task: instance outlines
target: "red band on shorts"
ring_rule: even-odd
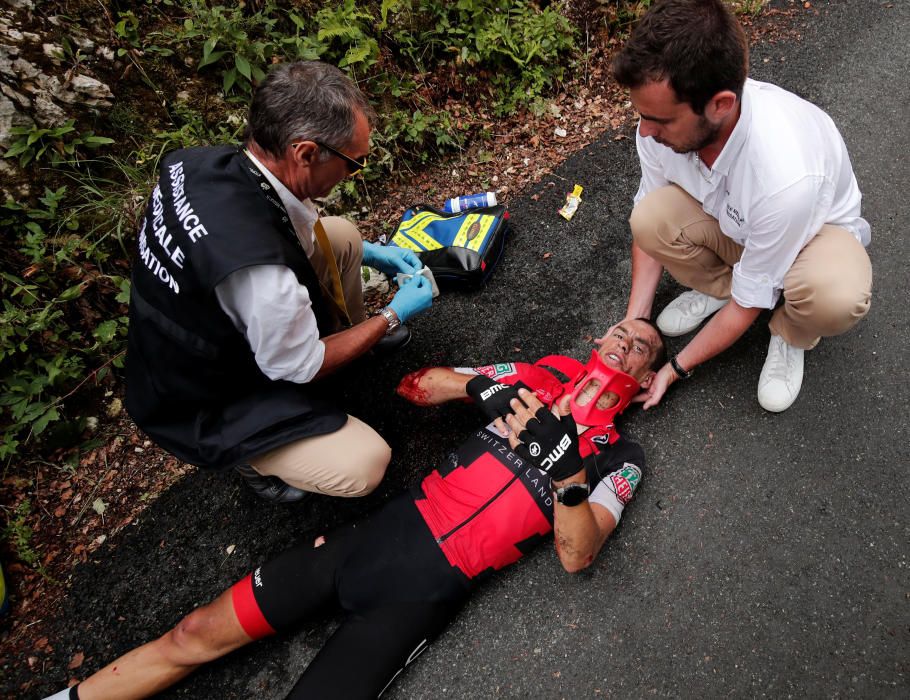
[[[231,588],[233,608],[244,631],[253,639],[259,639],[276,633],[262,613],[255,599],[253,591],[252,573],[238,582]]]

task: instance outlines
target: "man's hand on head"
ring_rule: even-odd
[[[515,452],[550,476],[553,481],[561,481],[578,473],[583,467],[579,446],[577,426],[570,411],[558,417],[545,407],[534,394],[523,388],[518,391],[518,399],[511,401],[512,413],[504,418],[511,431],[509,438],[510,445]],[[568,405],[563,405],[560,409],[565,409]]]
[[[647,410],[656,405],[661,401],[666,391],[679,377],[668,362],[654,375],[654,376],[648,388],[641,392],[633,398],[633,402],[639,402],[643,403],[643,409]]]
[[[607,339],[614,331],[618,327],[623,323],[628,320],[634,320],[627,318],[621,320],[607,329],[607,330],[600,338],[595,338],[593,342],[598,347],[604,343]]]

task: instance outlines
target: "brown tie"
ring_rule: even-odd
[[[345,302],[344,293],[340,275],[332,248],[321,220],[317,219],[313,227],[314,235],[325,259],[328,270],[332,289],[326,289],[327,295],[339,318],[343,322],[349,327],[353,325]]]

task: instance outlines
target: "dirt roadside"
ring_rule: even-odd
[[[54,645],[44,630],[43,622],[54,617],[66,595],[69,575],[75,565],[90,559],[101,544],[140,517],[147,505],[192,469],[152,445],[123,412],[117,389],[97,407],[98,427],[90,437],[93,447],[80,452],[61,452],[27,463],[30,480],[9,476],[0,483],[0,499],[36,559],[32,564],[16,559],[10,550],[2,551],[12,608],[0,627],[0,669],[25,663],[38,675]],[[616,44],[606,37],[601,46],[592,49],[584,68],[553,101],[551,111],[538,117],[526,113],[488,123],[494,138],[406,178],[388,191],[372,191],[371,208],[357,223],[370,239],[391,230],[405,207],[422,202],[440,205],[445,197],[492,189],[506,205],[515,195],[553,187],[569,191],[573,185],[549,174],[569,156],[608,132],[616,139],[629,139],[635,117],[626,95],[609,80],[609,58]],[[764,12],[757,20],[745,20],[754,42],[799,41],[799,25],[811,19],[814,11],[809,3],[786,2]],[[69,667],[76,673],[83,660],[73,657]],[[20,507],[25,502],[33,505],[28,513]]]

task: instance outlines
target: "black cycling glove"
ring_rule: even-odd
[[[522,432],[517,436],[521,443],[516,450],[517,453],[545,472],[555,481],[561,481],[578,473],[583,467],[576,424],[571,414],[558,418],[547,408],[542,407],[535,413],[535,419],[529,420]]]
[[[509,402],[513,399],[520,399],[518,395],[518,388],[528,388],[523,384],[519,382],[514,385],[507,385],[498,383],[483,375],[478,375],[470,380],[466,386],[467,393],[488,419],[493,420],[514,412]]]

